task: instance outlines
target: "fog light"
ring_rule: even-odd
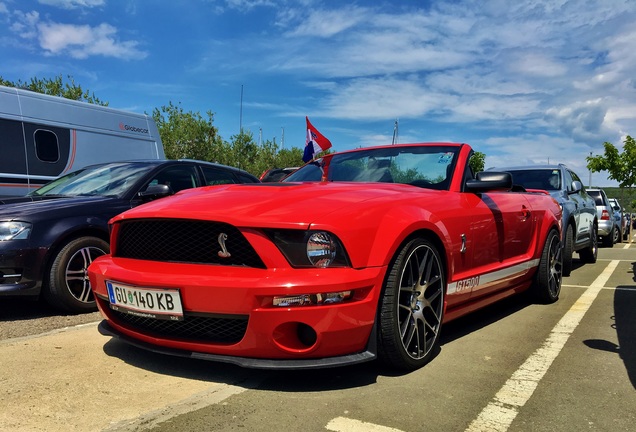
[[[344,291],[340,292],[311,294],[304,294],[292,296],[277,296],[273,298],[273,305],[281,307],[306,306],[343,303],[346,300],[351,298],[353,293],[352,291]]]

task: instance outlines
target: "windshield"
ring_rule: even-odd
[[[433,189],[448,190],[459,146],[404,146],[367,149],[344,153],[329,155],[305,165],[286,178],[284,182],[301,182],[326,180],[336,182],[380,182],[409,184]]]
[[[526,189],[537,189],[551,191],[556,191],[561,190],[561,173],[559,169],[529,169],[527,170],[512,170],[510,171],[513,177],[513,183],[523,187]]]
[[[31,196],[48,196],[53,195],[76,196],[96,195],[101,196],[119,196],[126,192],[137,180],[147,173],[149,169],[154,168],[152,165],[137,163],[128,163],[124,164],[112,164],[89,167],[66,175],[55,180],[30,193]]]

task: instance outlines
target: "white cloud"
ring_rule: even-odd
[[[105,4],[105,0],[37,0],[41,4],[58,7],[65,9],[88,8],[102,6]]]
[[[121,42],[116,40],[117,29],[108,24],[101,24],[95,27],[84,25],[77,25],[54,23],[42,23],[37,26],[39,33],[38,39],[42,48],[51,54],[59,54],[68,53],[74,58],[82,59],[95,55],[125,59],[141,59],[146,57],[147,53],[137,48],[138,43],[134,41],[127,41]]]

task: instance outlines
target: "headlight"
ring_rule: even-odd
[[[269,236],[293,267],[313,267],[317,268],[340,267],[350,267],[349,259],[340,241],[334,234],[324,231],[271,230],[266,231]]]
[[[28,239],[32,228],[32,224],[26,222],[14,221],[10,221],[8,222],[0,222],[0,241],[23,239]]]

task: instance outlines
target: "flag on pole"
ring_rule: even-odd
[[[303,162],[308,162],[313,159],[315,154],[319,153],[328,149],[332,146],[331,142],[320,133],[310,122],[306,116],[307,133],[306,140],[306,145],[304,151],[303,158]]]

